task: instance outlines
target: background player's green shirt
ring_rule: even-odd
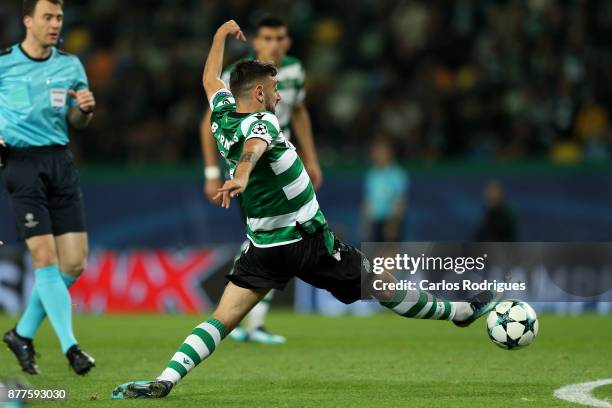
[[[259,160],[251,173],[248,186],[239,198],[247,217],[247,236],[256,247],[269,247],[289,244],[303,239],[299,229],[310,234],[321,229],[324,233],[328,250],[331,254],[334,240],[324,216],[319,207],[313,186],[301,160],[296,153],[294,146],[285,138],[275,115],[268,111],[259,111],[252,113],[237,113],[235,99],[228,89],[220,89],[211,99],[211,128],[221,155],[226,159],[232,179],[243,149],[244,143],[251,138],[263,139],[269,147]]]
[[[278,120],[285,137],[289,140],[291,139],[291,117],[293,110],[304,102],[306,95],[304,87],[305,73],[303,66],[299,59],[291,56],[285,56],[277,68],[278,72],[276,77],[278,85],[278,89],[281,96],[281,100],[277,106],[275,114]],[[223,73],[221,78],[225,84],[226,88],[230,90],[230,79],[231,73],[237,63],[229,66]],[[255,56],[249,56],[244,60],[250,60],[255,59]]]
[[[78,58],[53,48],[49,57],[43,60],[32,59],[24,53],[19,44],[0,52],[0,133],[8,145],[14,147],[24,147],[58,145],[68,145],[68,127],[66,115],[71,108],[76,106],[76,102],[67,95],[68,90],[79,90],[88,88],[88,83],[84,68]]]

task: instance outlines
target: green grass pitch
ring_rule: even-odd
[[[612,403],[612,385],[606,385],[594,390],[593,395],[600,400]]]
[[[347,317],[335,318],[275,312],[269,317],[269,327],[289,338],[288,344],[279,346],[239,344],[227,338],[211,358],[203,362],[165,400],[145,401],[111,401],[110,395],[114,385],[131,380],[149,380],[158,374],[193,326],[205,319],[204,315],[124,316],[78,316],[74,327],[83,348],[95,356],[98,368],[82,379],[71,373],[48,323],[44,324],[35,341],[43,375],[28,378],[28,382],[41,389],[68,388],[68,402],[34,404],[40,406],[93,407],[252,407],[445,407],[552,407],[577,406],[553,398],[553,391],[564,385],[612,377],[612,317],[587,316],[571,317],[541,316],[539,338],[527,349],[509,352],[496,347],[487,338],[484,318],[465,330],[446,322],[406,320],[387,312],[369,318]],[[12,355],[4,347],[0,353],[0,377],[23,378]],[[4,330],[13,326],[16,319],[0,316],[0,327]],[[594,394],[605,399],[612,397],[612,388],[606,386]]]

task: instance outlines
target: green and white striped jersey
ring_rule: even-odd
[[[313,186],[301,160],[296,153],[294,146],[285,138],[277,117],[270,111],[259,111],[251,113],[237,113],[235,99],[228,89],[220,89],[211,99],[211,130],[216,140],[218,149],[226,161],[232,178],[241,156],[244,144],[248,139],[257,138],[264,140],[269,146],[252,171],[246,190],[238,197],[247,217],[247,236],[256,247],[269,247],[289,244],[302,240],[301,232],[312,234],[320,230],[324,232],[327,248],[331,255],[334,239],[317,201]]]
[[[276,108],[276,115],[286,139],[291,140],[291,115],[293,110],[304,102],[306,95],[304,87],[305,73],[303,66],[299,59],[289,56],[285,56],[281,61],[276,78],[281,100]],[[229,66],[223,73],[221,78],[227,89],[230,89],[230,75],[238,62]],[[254,59],[254,56],[250,56],[245,60]]]

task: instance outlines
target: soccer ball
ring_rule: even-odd
[[[506,300],[501,302],[490,312],[487,320],[488,334],[491,340],[499,347],[509,350],[516,350],[527,346],[533,342],[538,333],[539,328],[539,324],[536,313],[532,307],[525,302],[514,300]]]

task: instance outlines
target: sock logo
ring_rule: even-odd
[[[188,366],[191,365],[191,361],[189,359],[185,358],[184,357],[183,362],[184,364]]]
[[[35,228],[39,223],[40,222],[36,221],[34,215],[31,213],[27,213],[25,216],[25,221],[24,226],[27,228]]]

